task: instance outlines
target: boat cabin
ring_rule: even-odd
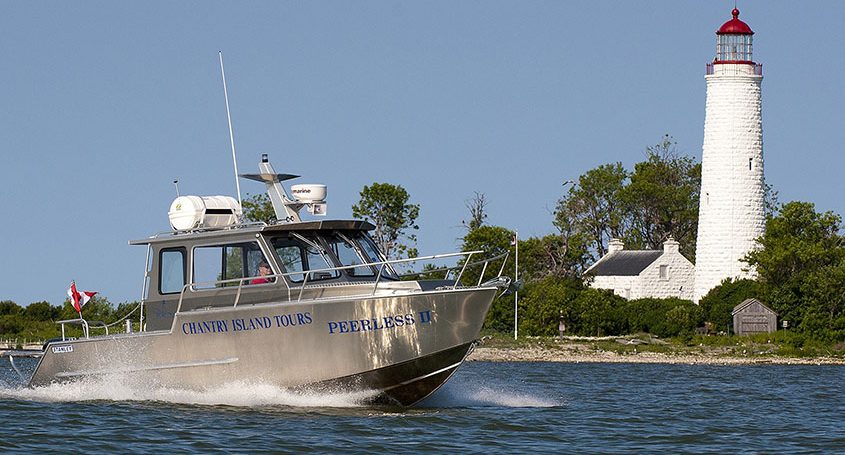
[[[297,300],[303,298],[330,297],[333,292],[349,294],[351,285],[372,289],[376,280],[382,284],[399,281],[398,274],[388,265],[367,232],[375,227],[366,221],[315,221],[270,225],[248,225],[226,229],[184,233],[169,233],[131,242],[136,245],[149,245],[149,256],[145,310],[145,330],[170,330],[175,312],[209,308]],[[271,273],[261,276],[260,265],[269,266]]]

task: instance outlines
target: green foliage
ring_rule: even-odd
[[[507,257],[493,262],[489,265],[484,278],[492,278],[502,266],[501,260],[507,260],[502,274],[514,278],[514,249],[511,243],[514,233],[504,227],[484,225],[469,231],[463,239],[462,251],[484,251],[484,255],[475,255],[469,260],[472,262],[497,256],[506,253],[510,253]],[[495,298],[486,317],[485,327],[500,332],[512,332],[514,317],[514,297],[510,295]],[[467,269],[462,278],[462,283],[468,285],[477,283],[482,269],[476,266]]]
[[[728,332],[728,327],[732,327],[733,322],[732,313],[735,306],[749,298],[760,298],[760,288],[757,282],[749,279],[735,280],[727,277],[721,284],[710,290],[708,294],[701,299],[699,303],[704,314],[705,320],[711,322],[715,325],[715,330]]]
[[[626,171],[621,163],[605,164],[589,171],[579,177],[577,184],[570,187],[567,194],[559,200],[555,212],[555,224],[566,238],[579,237],[595,256],[590,259],[594,261],[606,254],[608,241],[612,238],[620,238],[633,248],[657,249],[671,236],[681,243],[681,251],[686,257],[694,259],[697,230],[701,167],[693,158],[678,155],[675,144],[667,134],[660,143],[646,150],[647,156],[646,161],[636,164],[633,172]]]
[[[557,335],[559,320],[569,321],[572,317],[571,312],[574,302],[583,288],[581,280],[573,278],[566,278],[562,279],[554,276],[547,276],[544,278],[527,284],[520,294],[519,308],[520,314],[520,333],[531,336]]]
[[[575,236],[568,237],[563,235],[547,235],[539,238],[529,238],[519,242],[520,252],[520,276],[524,277],[526,281],[535,280],[542,280],[547,277],[575,278],[580,277],[583,271],[588,267],[589,259],[586,242],[583,241],[583,237]]]
[[[23,313],[23,308],[22,308],[14,302],[6,300],[8,301],[0,301],[0,316],[9,315],[15,315]]]
[[[630,218],[630,229],[626,239],[632,244],[651,249],[659,249],[664,241],[671,237],[680,243],[681,253],[694,262],[697,230],[699,197],[701,181],[701,166],[692,158],[678,155],[674,142],[667,134],[661,143],[647,149],[647,160],[636,164],[634,173],[630,177],[630,183],[621,191],[620,196]]]
[[[472,255],[471,262],[496,256],[509,252],[503,273],[503,275],[514,277],[514,260],[515,250],[511,242],[515,233],[505,228],[497,226],[482,226],[467,233],[463,240],[462,251],[484,251],[484,255]],[[477,268],[467,269],[464,275],[463,283],[468,284],[477,282],[481,269]],[[498,271],[502,264],[498,261],[489,265],[485,277],[493,277],[491,267]]]
[[[35,321],[52,321],[57,320],[60,313],[59,307],[52,307],[49,303],[50,302],[43,301],[37,302],[31,304],[24,309],[24,314],[26,318]]]
[[[690,301],[676,298],[659,299],[655,298],[644,298],[626,302],[622,311],[625,324],[625,332],[629,333],[644,332],[653,334],[662,337],[670,337],[682,335],[690,335],[694,333],[696,328],[701,326],[704,321],[704,310]]]
[[[13,302],[8,301],[0,302],[0,339],[12,339],[38,341],[43,341],[61,336],[61,326],[54,321],[61,320],[75,319],[80,317],[68,300],[65,300],[61,306],[53,306],[46,302],[35,302],[23,309]],[[101,296],[95,296],[82,308],[82,315],[88,322],[99,321],[111,323],[121,318],[137,307],[137,302],[123,302],[116,308],[105,298]],[[66,325],[66,333],[68,337],[82,337],[82,328],[77,325]],[[92,326],[91,331],[92,335],[104,333],[103,329]],[[132,315],[137,324],[138,316],[137,311]]]
[[[612,291],[588,288],[583,290],[573,302],[569,312],[571,319],[569,324],[574,332],[584,335],[599,336],[621,334],[623,325],[620,310],[625,302],[624,298],[615,295]]]
[[[781,320],[790,320],[790,325],[813,336],[840,339],[845,335],[845,296],[842,291],[845,287],[845,249],[842,245],[842,238],[839,233],[842,218],[831,212],[817,213],[813,204],[804,202],[790,202],[782,206],[779,214],[767,220],[765,232],[758,241],[762,248],[748,253],[746,260],[758,272],[762,300],[778,313]]]
[[[243,216],[246,221],[259,222],[263,222],[268,224],[272,224],[276,222],[276,215],[269,198],[266,192],[254,195],[247,194],[247,198],[242,201]]]
[[[568,194],[557,202],[554,225],[567,236],[578,235],[583,236],[599,257],[605,255],[607,242],[612,238],[621,238],[626,230],[626,211],[622,204],[621,192],[629,175],[620,162],[613,164],[606,164],[591,170],[579,177],[577,184],[569,187]]]
[[[419,215],[419,205],[409,203],[410,196],[402,186],[385,183],[374,183],[369,186],[365,186],[360,193],[360,200],[352,206],[352,212],[354,217],[367,219],[375,225],[374,239],[381,250],[388,258],[400,258],[416,243],[416,236],[408,231],[417,229],[416,220]]]

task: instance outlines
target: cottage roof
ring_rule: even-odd
[[[588,274],[596,276],[637,276],[663,254],[663,250],[622,250],[606,255],[586,271]]]

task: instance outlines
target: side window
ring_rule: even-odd
[[[280,245],[275,247],[278,256],[285,273],[303,272],[305,269],[302,256],[303,251],[301,247],[297,245]],[[293,274],[289,276],[292,281],[303,281],[303,274]]]
[[[194,247],[193,252],[193,281],[195,289],[206,289],[232,286],[237,287],[240,283],[239,279],[258,276],[258,265],[264,260],[264,256],[256,242],[244,242],[242,243],[202,246]]]
[[[175,248],[173,249],[164,249],[160,251],[159,260],[160,267],[159,270],[159,294],[165,294],[180,293],[185,285],[186,277],[186,250],[183,248]]]

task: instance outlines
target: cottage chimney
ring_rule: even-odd
[[[609,241],[608,246],[608,254],[614,253],[614,252],[618,251],[622,251],[624,248],[624,243],[619,239],[614,238]]]
[[[663,244],[664,254],[673,253],[679,253],[679,242],[675,241],[673,237],[670,236]]]

